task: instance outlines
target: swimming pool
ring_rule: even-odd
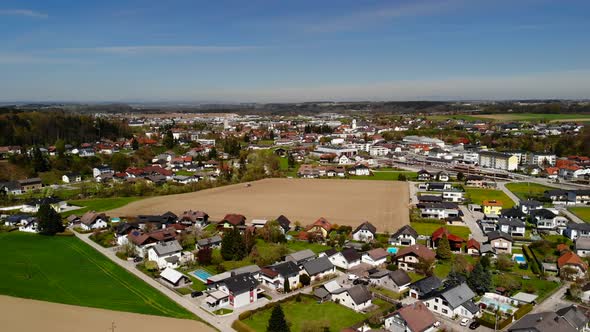
[[[205,270],[199,269],[192,272],[192,274],[198,279],[205,283],[206,283],[208,278],[211,277],[211,274]]]
[[[389,247],[388,249],[387,247],[387,252],[391,254],[397,254],[398,250],[398,248],[394,247]]]
[[[526,260],[524,256],[525,255],[519,254],[514,254],[513,256],[513,260],[518,263],[521,264],[526,264]]]
[[[490,307],[498,308],[502,312],[506,313],[510,311],[515,312],[516,308],[508,303],[504,302],[485,296],[483,296],[479,302],[481,305],[481,303],[485,304],[486,308],[492,309]],[[505,298],[507,302],[507,298],[502,297],[504,301]]]

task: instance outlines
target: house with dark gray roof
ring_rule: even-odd
[[[278,222],[282,229],[284,234],[285,234],[290,230],[291,226],[290,227],[291,222],[286,216],[282,215],[281,215],[275,220]]]
[[[283,290],[285,287],[285,283],[289,283],[289,289],[295,289],[299,283],[300,268],[297,264],[291,261],[286,261],[262,268],[260,281],[265,285],[272,288],[279,290]]]
[[[238,308],[253,303],[257,301],[262,290],[258,290],[259,282],[252,274],[246,273],[244,274],[236,274],[225,279],[216,285],[216,289],[212,289],[208,292],[210,296],[217,300],[220,297],[224,296],[229,298],[225,305],[234,308]],[[216,309],[215,307],[211,309]]]
[[[411,283],[411,279],[406,271],[399,269],[394,271],[384,270],[379,270],[373,273],[369,274],[369,282],[373,285],[391,290],[395,292],[400,293],[406,290]]]
[[[564,235],[571,239],[575,241],[577,238],[582,237],[590,237],[590,224],[588,223],[581,223],[569,222],[567,225],[563,235]]]
[[[400,245],[407,246],[416,245],[418,238],[418,233],[409,225],[405,225],[396,231],[389,239],[389,244],[398,246]]]
[[[294,262],[299,265],[300,265],[309,260],[316,258],[316,254],[311,250],[310,249],[306,249],[304,250],[299,251],[290,254],[285,257],[285,260]]]
[[[433,275],[419,280],[409,285],[410,291],[410,297],[417,299],[422,299],[428,294],[440,288],[443,284],[441,280],[437,277]]]
[[[356,241],[369,243],[368,242],[374,241],[376,234],[376,227],[369,222],[365,221],[356,228],[352,233],[352,239]]]
[[[586,331],[590,328],[589,321],[590,320],[588,311],[581,308],[575,305],[571,305],[552,312],[545,312],[530,314],[526,315],[514,324],[507,330],[510,332],[537,332],[554,331],[565,332]]]
[[[212,249],[220,247],[222,240],[222,238],[218,235],[216,235],[211,237],[197,240],[196,245],[196,249],[201,249],[207,247],[212,248]]]
[[[322,256],[315,259],[307,261],[303,263],[303,272],[310,276],[312,281],[321,279],[327,275],[332,274],[336,272],[336,268],[335,267],[327,256]]]
[[[500,218],[498,222],[498,229],[502,232],[509,234],[515,237],[524,237],[526,229],[525,224],[522,220],[513,218]]]
[[[352,309],[356,311],[360,311],[364,310],[368,308],[372,305],[372,294],[366,286],[362,285],[356,285],[349,288],[343,288],[335,292],[332,296],[332,300],[336,301],[340,304]]]
[[[355,249],[351,248],[345,248],[340,252],[328,250],[319,254],[320,257],[327,256],[332,264],[339,268],[346,270],[353,268],[357,266],[361,263],[361,255]]]
[[[473,299],[476,295],[465,282],[461,284],[456,286],[446,287],[440,290],[436,290],[424,296],[423,300],[426,306],[432,311],[450,318],[457,316],[472,319],[480,315],[480,309],[473,301]]]

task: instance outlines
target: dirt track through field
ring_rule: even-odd
[[[102,332],[109,331],[114,321],[116,332],[133,332],[188,331],[211,332],[215,330],[201,322],[195,321],[114,311],[54,303],[4,296],[0,296],[0,331],[32,331],[55,332]]]
[[[266,179],[251,183],[251,187],[241,184],[221,187],[192,193],[155,197],[137,201],[120,208],[107,212],[111,217],[132,216],[143,214],[159,214],[169,211],[179,214],[188,209],[206,211],[213,221],[221,220],[227,213],[237,213],[245,215],[247,220],[258,219],[273,219],[284,213],[292,222],[299,221],[303,226],[313,222],[320,217],[324,217],[334,224],[356,226],[366,219],[374,224],[380,232],[387,231],[391,232],[409,223],[409,195],[407,182],[360,180]]]

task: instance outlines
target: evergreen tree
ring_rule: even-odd
[[[266,331],[269,332],[290,332],[290,329],[285,318],[284,313],[280,304],[276,304],[273,308],[271,315],[269,319],[268,324]]]
[[[491,274],[489,269],[484,269],[483,265],[479,261],[473,270],[470,274],[467,280],[469,287],[479,294],[482,294],[486,292],[491,288],[492,278]]]
[[[284,283],[284,293],[286,294],[290,292],[291,291],[290,284],[289,280],[287,278]]]
[[[438,242],[436,251],[437,257],[443,260],[449,260],[452,258],[452,254],[449,241],[447,235],[443,233],[443,236]]]
[[[237,228],[233,228],[231,231],[225,232],[221,245],[221,254],[224,260],[241,260],[247,255],[246,248],[243,237],[242,236]]]
[[[135,151],[139,149],[139,143],[137,139],[133,138],[132,141],[132,149]]]
[[[208,157],[211,161],[212,160],[216,159],[218,156],[217,149],[214,147],[213,147],[209,150]]]
[[[175,142],[173,134],[171,130],[167,130],[165,134],[165,136],[163,140],[163,144],[166,148],[170,149],[174,148],[175,144]]]
[[[35,172],[45,172],[49,170],[49,165],[48,161],[41,151],[39,147],[35,147],[33,150],[32,155],[32,159],[33,167]]]
[[[55,235],[56,233],[63,232],[65,228],[62,222],[61,216],[47,203],[43,203],[40,207],[36,215],[38,223],[39,232],[44,235]]]
[[[485,270],[488,270],[490,268],[491,264],[491,263],[490,259],[488,255],[484,255],[479,259],[479,263],[483,266]]]
[[[59,157],[63,157],[65,154],[66,149],[65,146],[65,141],[62,139],[58,139],[55,143],[55,145],[56,151]]]
[[[465,177],[464,173],[460,172],[458,172],[456,177],[458,181],[462,181],[466,178]]]
[[[290,168],[294,168],[295,166],[295,160],[292,154],[290,152],[288,155],[288,167]]]

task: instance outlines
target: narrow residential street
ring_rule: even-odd
[[[479,212],[470,211],[465,205],[460,205],[460,208],[464,215],[463,219],[466,224],[470,229],[472,238],[473,238],[480,243],[484,243],[487,239],[487,236],[484,235],[482,230],[477,223],[477,220],[483,218],[483,213]]]
[[[520,203],[520,199],[506,187],[506,184],[510,182],[497,182],[497,184],[498,188],[502,190],[505,194],[515,202],[515,205],[517,205]]]

